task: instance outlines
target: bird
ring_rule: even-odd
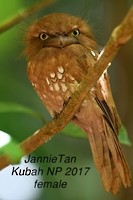
[[[84,77],[90,71],[94,69],[94,65],[99,57],[99,46],[96,42],[89,24],[84,19],[65,13],[51,13],[34,22],[27,28],[24,38],[25,46],[24,53],[27,59],[28,64],[27,69],[28,76],[35,90],[53,118],[57,116],[62,111]],[[105,190],[113,194],[117,194],[120,190],[123,184],[126,188],[131,186],[131,173],[126,159],[122,151],[122,149],[118,139],[118,133],[122,124],[114,102],[111,90],[109,77],[106,69],[101,76],[95,85],[87,95],[80,106],[79,110],[77,110],[71,121],[82,129],[86,134],[89,141],[95,165],[100,174]]]

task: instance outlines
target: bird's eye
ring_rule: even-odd
[[[77,29],[76,29],[72,31],[72,35],[74,36],[78,36],[80,33],[81,32]]]
[[[44,41],[45,40],[49,37],[48,36],[46,33],[43,32],[39,34],[39,38]]]

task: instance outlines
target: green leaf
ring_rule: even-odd
[[[63,133],[65,135],[75,137],[83,138],[87,138],[85,133],[77,126],[72,123],[70,123],[60,132]]]
[[[119,131],[118,140],[119,138],[120,143],[130,146],[132,145],[132,144],[129,138],[128,139],[128,134],[126,128],[125,129],[124,125],[122,125]]]
[[[0,131],[0,155],[6,155],[8,156],[12,163],[13,164],[14,164],[18,163],[24,154],[24,153],[20,146],[19,146],[17,141],[7,133],[6,133],[2,131]]]
[[[15,103],[11,102],[0,102],[0,113],[10,113],[8,112],[14,113],[12,112],[18,113],[22,113],[27,114],[33,117],[35,117],[35,118],[40,120],[44,122],[44,119],[42,115],[25,106]]]

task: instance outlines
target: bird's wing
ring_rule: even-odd
[[[103,145],[103,169],[99,169],[101,170],[101,175],[106,189],[109,190],[109,187],[112,192],[113,193],[117,193],[119,190],[121,186],[121,181],[122,181],[125,187],[130,186],[131,182],[131,178],[129,168],[126,160],[124,156],[117,136],[121,125],[121,122],[115,106],[111,92],[108,75],[107,76],[107,72],[104,72],[104,73],[101,77],[97,83],[96,88],[95,95],[95,100],[97,103],[102,112],[101,120],[104,128],[103,129],[102,133],[101,138]],[[110,177],[109,179],[107,179],[107,174],[111,176]],[[94,148],[92,144],[92,151],[93,149]],[[111,182],[109,181],[108,180],[111,180]],[[95,136],[90,136],[93,137]]]

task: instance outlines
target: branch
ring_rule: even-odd
[[[15,16],[11,19],[10,19],[6,22],[0,26],[0,34],[1,34],[11,28],[18,24],[25,19],[30,16],[39,11],[48,6],[57,0],[43,0],[41,1],[40,2],[35,4],[27,9],[23,11],[21,11],[20,10],[19,15]]]
[[[113,60],[119,49],[121,45],[125,44],[133,35],[133,6],[129,11],[127,15],[120,25],[115,28],[110,37],[104,49],[104,50],[95,64],[93,70],[88,73],[84,78],[79,85],[77,90],[71,98],[67,105],[62,111],[57,118],[47,124],[21,143],[20,146],[24,152],[24,156],[32,152],[40,146],[45,143],[58,132],[63,128],[64,128],[66,124],[70,121],[80,106],[80,105],[88,93],[95,85],[105,69],[106,69],[109,63]],[[2,169],[10,164],[11,164],[11,162],[8,157],[4,156],[0,156],[0,169]]]

